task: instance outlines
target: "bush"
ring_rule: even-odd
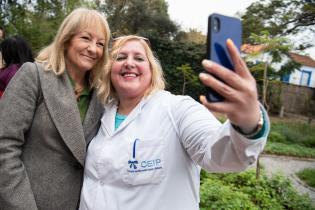
[[[200,193],[200,209],[203,210],[213,209],[220,210],[243,210],[249,209],[247,210],[254,209],[252,210],[258,209],[251,201],[248,195],[241,192],[234,188],[230,186],[226,186],[218,180],[206,179],[201,186]]]
[[[270,135],[277,135],[272,138],[276,138],[276,140],[281,140],[277,142],[284,142],[285,142],[293,144],[297,144],[315,148],[315,126],[306,123],[296,122],[277,122],[271,124],[271,131]],[[284,137],[285,141],[283,141],[282,137],[283,139]],[[274,133],[279,133],[277,134]]]
[[[315,126],[306,123],[298,122],[289,122],[280,121],[276,122],[271,122],[271,131],[268,137],[267,145],[264,150],[264,153],[301,157],[311,158],[315,158]]]
[[[306,145],[304,146],[315,148],[315,137],[311,136],[307,137],[305,137],[305,138],[301,140],[301,144]]]
[[[315,169],[311,168],[307,168],[297,173],[297,176],[302,180],[308,185],[314,188],[315,188]]]
[[[255,179],[255,170],[249,170],[241,173],[217,174],[208,174],[202,171],[202,176],[200,192],[200,210],[221,209],[252,209],[267,210],[272,209],[279,210],[283,209],[294,210],[315,210],[312,206],[310,198],[306,195],[300,195],[293,189],[290,180],[280,175],[276,175],[270,178],[268,178],[263,172],[259,179]]]
[[[272,133],[271,131],[268,137],[268,140],[274,142],[278,142],[285,143],[286,141],[285,135],[284,137],[281,133],[280,133],[276,131],[272,131]]]

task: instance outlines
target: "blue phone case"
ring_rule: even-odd
[[[231,70],[233,70],[233,64],[232,62],[226,46],[226,40],[231,38],[239,50],[242,42],[242,27],[240,19],[219,14],[214,13],[209,16],[208,21],[207,49],[207,59],[211,60],[222,65]],[[219,102],[224,100],[224,98],[212,89],[207,87],[206,93],[206,97],[209,102]]]

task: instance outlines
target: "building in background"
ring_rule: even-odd
[[[289,116],[292,114],[302,115],[307,117],[310,119],[315,119],[315,60],[310,57],[311,56],[300,55],[296,53],[290,53],[287,59],[291,59],[301,65],[298,69],[296,69],[289,74],[281,78],[281,83],[273,83],[271,88],[271,92],[268,96],[268,100],[270,103],[270,112],[277,113],[281,116],[285,115]],[[256,64],[262,59],[261,55],[262,56],[267,56],[263,59],[269,59],[267,55],[263,55],[264,45],[254,45],[244,44],[241,48],[242,57],[246,57],[246,60]],[[275,69],[280,69],[281,64],[276,64],[272,66]]]
[[[299,69],[295,69],[292,73],[281,78],[281,81],[290,84],[308,87],[313,88],[315,88],[315,60],[313,59],[309,56],[304,55],[300,55],[296,53],[290,52],[289,56],[292,60],[302,65]],[[254,63],[258,62],[260,54],[264,49],[264,45],[256,45],[244,44],[241,48],[241,52],[243,56],[246,56],[250,54],[255,55],[256,53],[256,56],[252,56],[248,59]],[[278,65],[275,66],[276,70]]]
[[[308,56],[305,56],[294,53],[290,53],[290,57],[296,62],[302,65],[298,70],[294,70],[290,75],[286,75],[286,76],[282,78],[282,81],[286,83],[303,86],[314,88],[315,88],[315,60]]]

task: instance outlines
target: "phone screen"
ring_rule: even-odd
[[[207,59],[217,63],[227,68],[228,69],[233,70],[233,64],[232,62],[226,46],[226,40],[230,38],[234,43],[240,51],[241,42],[242,38],[242,27],[240,19],[219,14],[214,13],[209,16],[208,21],[207,47]],[[206,97],[209,102],[219,102],[225,100],[222,96],[210,88],[208,86],[206,89]]]

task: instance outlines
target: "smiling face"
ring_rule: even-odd
[[[149,61],[147,57],[146,52],[142,44],[137,40],[130,40],[125,43],[121,48],[112,64],[111,73],[111,81],[113,85],[118,96],[119,100],[128,99],[135,99],[141,100],[147,90],[151,86],[152,75]]]
[[[65,60],[66,58],[66,67],[68,71],[72,74],[84,74],[89,71],[97,64],[101,57],[102,57],[105,43],[104,34],[96,33],[95,30],[90,29],[86,29],[80,32],[79,32],[70,39],[69,44],[66,49]]]

